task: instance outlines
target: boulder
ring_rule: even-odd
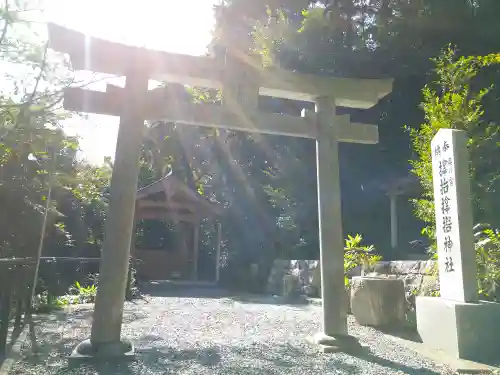
[[[405,319],[405,290],[403,280],[392,278],[364,277],[354,277],[351,282],[350,305],[351,311],[359,324],[379,327],[398,326],[404,323]]]

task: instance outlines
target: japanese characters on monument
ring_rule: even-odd
[[[472,227],[472,211],[470,198],[469,165],[467,147],[467,138],[465,132],[449,129],[441,129],[431,142],[434,195],[436,218],[436,237],[438,249],[438,257],[441,297],[464,302],[473,302],[477,300],[476,283],[476,269]]]
[[[444,236],[442,243],[445,255],[444,270],[446,272],[455,272],[453,257],[453,238],[454,219],[451,215],[451,205],[450,190],[453,190],[454,183],[453,164],[452,152],[450,150],[451,148],[448,140],[444,139],[442,143],[441,142],[435,145],[434,150],[434,158],[436,161],[438,167],[439,183],[439,189],[437,197],[438,209],[441,214],[441,220],[437,224],[441,229]]]

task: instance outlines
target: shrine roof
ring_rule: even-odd
[[[223,212],[220,204],[200,194],[189,187],[173,175],[168,175],[156,181],[149,185],[138,190],[136,196],[137,207],[141,212],[149,210],[157,213],[161,211],[162,214],[176,214],[202,216],[210,216],[219,215]]]

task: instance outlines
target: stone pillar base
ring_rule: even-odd
[[[315,335],[311,340],[314,345],[318,345],[321,351],[325,353],[335,353],[340,352],[358,354],[367,352],[367,347],[362,345],[355,337],[348,335],[339,335],[331,336],[321,332]]]
[[[500,336],[496,328],[500,319],[500,303],[481,301],[477,303],[465,303],[434,297],[416,297],[416,306],[417,329],[423,343],[433,349],[441,350],[455,358],[479,362],[488,362],[500,358]]]
[[[90,339],[87,339],[78,344],[70,355],[69,359],[73,361],[79,360],[102,361],[116,361],[133,360],[135,357],[135,348],[132,342],[127,340],[123,340],[119,343],[103,344],[98,346],[97,348],[92,345]]]

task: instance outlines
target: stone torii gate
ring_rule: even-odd
[[[301,74],[277,68],[263,68],[249,56],[237,57],[226,54],[225,58],[198,57],[148,50],[98,39],[50,23],[49,28],[50,47],[56,51],[68,54],[74,70],[84,70],[127,77],[124,89],[109,86],[106,92],[91,91],[79,88],[70,88],[64,94],[64,108],[73,111],[119,116],[120,122],[111,186],[110,204],[101,258],[99,286],[95,306],[90,343],[91,355],[122,355],[124,350],[120,337],[132,230],[144,120],[166,120],[181,124],[203,126],[315,139],[317,144],[317,175],[323,320],[322,331],[315,340],[325,350],[348,350],[357,344],[347,333],[343,261],[343,245],[338,146],[339,142],[374,144],[378,142],[378,130],[376,125],[351,123],[348,115],[335,115],[335,106],[370,108],[392,91],[392,80],[345,79]],[[148,79],[203,87],[221,89],[223,94],[222,106],[179,102],[161,90],[148,90]],[[316,112],[301,117],[258,112],[258,95],[316,102]]]

